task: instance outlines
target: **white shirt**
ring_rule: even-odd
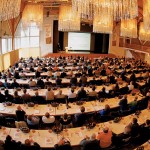
[[[44,117],[43,115],[42,120],[44,123],[53,123],[55,121],[55,117],[54,116],[50,116],[48,119],[45,115]]]
[[[54,100],[54,93],[51,89],[50,91],[47,91],[45,92],[46,100]]]
[[[68,94],[68,98],[76,98],[77,97],[76,93],[69,92],[71,93]]]
[[[130,91],[134,89],[134,85],[130,84],[129,86],[128,84],[128,87]]]

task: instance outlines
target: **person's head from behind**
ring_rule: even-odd
[[[59,90],[59,94],[61,95],[62,94],[62,90]]]
[[[74,93],[74,89],[72,87],[71,92]]]
[[[28,117],[27,115],[27,119],[30,121],[32,121],[32,115],[29,115]]]
[[[27,91],[25,88],[23,91],[24,95]]]
[[[146,121],[146,125],[149,126],[150,126],[150,120],[148,118]]]
[[[48,86],[47,91],[51,91],[51,88],[49,87]]]
[[[95,140],[96,139],[96,135],[97,134],[93,133],[90,138],[91,140]]]
[[[132,122],[133,124],[137,124],[138,121],[137,118],[133,118]]]
[[[110,107],[107,103],[105,106],[105,110],[109,110],[110,108]]]
[[[50,115],[47,111],[45,114],[46,119],[47,118],[51,117],[50,116]]]
[[[94,85],[92,88],[92,91],[95,91],[96,87]]]
[[[26,144],[24,145],[30,146],[31,144],[30,140],[28,139],[26,139],[24,143]]]
[[[19,104],[17,107],[17,110],[22,110],[21,106]]]
[[[80,110],[83,114],[85,111],[85,107],[83,106],[81,106]]]
[[[67,112],[66,114],[65,112],[63,117],[65,121],[66,119],[67,121],[68,116]]]
[[[12,139],[13,138],[9,135],[6,136],[6,141],[11,141]]]
[[[5,90],[5,95],[8,95],[9,93],[9,91],[7,90]]]
[[[103,130],[104,133],[108,133],[109,129],[108,127],[105,127]]]

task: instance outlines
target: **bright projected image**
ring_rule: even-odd
[[[68,49],[71,50],[83,50],[90,51],[91,36],[91,34],[89,33],[79,33],[69,32],[68,35]]]

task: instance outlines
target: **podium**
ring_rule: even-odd
[[[68,53],[68,47],[65,47],[65,52]]]

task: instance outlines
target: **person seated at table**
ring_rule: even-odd
[[[5,101],[8,102],[13,102],[13,98],[14,99],[12,95],[9,94],[9,90],[5,90],[4,94],[5,92]]]
[[[47,72],[47,76],[50,77],[54,76],[53,75],[52,70],[50,67]]]
[[[71,87],[72,86],[76,86],[77,84],[77,77],[74,75],[73,75],[70,80]]]
[[[4,143],[1,139],[0,142],[0,150],[4,150]]]
[[[98,97],[101,98],[106,98],[108,94],[106,92],[106,88],[104,86],[101,91],[98,92]]]
[[[104,109],[100,110],[99,112],[101,116],[109,116],[110,114],[110,106],[107,104],[106,104]]]
[[[94,74],[95,76],[99,76],[100,75],[100,71],[98,67],[97,69],[95,68]]]
[[[123,95],[125,96],[120,100],[119,104],[120,108],[120,111],[123,112],[128,110],[128,106],[127,95]]]
[[[41,77],[41,72],[37,70],[35,72],[35,78],[37,78]]]
[[[40,76],[37,80],[37,86],[41,88],[42,90],[45,86],[45,83],[44,82],[41,78]]]
[[[135,73],[132,73],[130,77],[130,81],[134,81],[135,83],[136,79]]]
[[[18,142],[14,141],[10,135],[7,135],[5,140],[4,143],[4,150],[17,150],[15,149],[19,148],[20,142],[16,143]]]
[[[80,142],[81,148],[81,150],[100,150],[99,142],[96,138],[96,134],[94,133],[89,137],[86,135],[84,139]]]
[[[67,75],[64,69],[63,72],[60,74],[60,78],[65,78]]]
[[[99,86],[103,84],[102,76],[99,76],[97,80],[96,81],[96,85],[100,85]]]
[[[36,104],[45,104],[46,103],[44,97],[40,96],[38,91],[39,90],[35,91],[35,95],[31,97],[31,101],[35,103]]]
[[[14,92],[13,98],[14,96],[13,102],[17,104],[22,104],[23,102],[21,98],[22,97],[18,95],[18,91],[16,89]]]
[[[139,126],[137,118],[133,118],[131,123],[128,125],[131,129],[131,136],[133,137],[137,137],[139,135],[140,131],[140,126]]]
[[[57,86],[61,87],[62,85],[62,79],[58,76],[55,81],[56,82],[56,86]]]
[[[124,128],[124,132],[118,135],[117,134],[118,143],[117,141],[117,146],[119,146],[129,143],[129,142],[131,138],[131,128],[128,126],[127,126]]]
[[[106,70],[107,69],[103,68],[100,73],[100,75],[105,76],[106,76]]]
[[[85,108],[86,107],[82,106],[80,108],[80,113],[79,114],[75,114],[74,116],[75,118],[75,122],[77,126],[81,126],[84,125],[87,119],[87,116],[85,112]]]
[[[35,72],[35,70],[33,66],[31,64],[29,71],[31,72]]]
[[[28,83],[30,88],[35,87],[36,87],[36,83],[31,77]]]
[[[84,73],[81,77],[79,83],[80,81],[81,85],[85,86],[87,83],[87,78]]]
[[[131,81],[128,86],[129,92],[131,92],[134,88],[133,81]]]
[[[3,85],[5,88],[10,88],[10,84],[7,80],[7,78],[5,78]]]
[[[75,92],[74,94],[74,88],[71,88],[71,89],[68,94],[68,99],[74,99],[78,96],[77,95]]]
[[[93,70],[91,66],[90,67],[88,70],[88,74],[90,77],[93,76]]]
[[[141,127],[141,131],[142,139],[147,139],[145,140],[150,139],[150,119],[147,119],[143,125]]]
[[[41,150],[40,145],[37,143],[28,139],[26,139],[23,145],[22,143],[20,146],[20,150]]]
[[[28,94],[26,89],[23,89],[23,93],[21,97],[23,101],[23,103],[27,103],[31,101],[31,97],[29,93]]]
[[[26,74],[22,71],[21,70],[20,77],[21,78],[26,78]]]
[[[56,99],[65,99],[66,97],[67,96],[63,94],[62,91],[63,90],[59,90],[57,94],[55,96]]]
[[[101,141],[99,142],[100,148],[107,148],[111,146],[112,144],[112,140],[113,134],[111,130],[107,127],[103,128],[103,131],[99,133],[98,132],[97,140]]]
[[[45,99],[47,103],[54,100],[55,98],[55,96],[53,90],[49,87],[48,87],[45,93]]]
[[[114,74],[112,73],[109,78],[110,78],[109,81],[110,79],[110,84],[115,84],[116,82]]]
[[[18,71],[20,70],[16,71],[15,71],[13,75],[15,79],[20,79],[19,72]],[[21,70],[20,71],[21,73]]]
[[[11,88],[18,88],[19,86],[18,81],[17,83],[15,78],[14,77],[12,84],[11,83]]]
[[[78,70],[75,75],[77,77],[81,77],[82,75],[80,70]]]
[[[56,78],[61,76],[59,75],[61,75],[59,71],[56,71],[54,74],[55,79]]]
[[[38,128],[40,119],[39,117],[33,115],[29,115],[28,117],[27,115],[27,123],[29,127],[34,128]]]
[[[94,76],[93,79],[89,81],[89,84],[92,85],[96,85],[97,83],[97,81]]]
[[[95,91],[96,89],[95,85],[94,87],[93,85],[92,89],[93,90],[87,93],[88,95],[89,96],[97,98],[98,97],[98,93]]]
[[[130,106],[130,111],[135,112],[137,110],[138,104],[137,99],[138,101],[138,99],[137,95],[134,99],[134,101],[133,101],[129,104]]]
[[[65,112],[63,116],[61,116],[60,120],[60,124],[61,124],[63,128],[67,128],[72,127],[72,121],[71,116],[70,116],[66,113]]]
[[[87,95],[86,90],[85,92],[83,85],[79,91],[78,90],[77,96],[78,100],[82,100],[87,98]]]
[[[7,78],[11,78],[12,76],[11,72],[9,71],[11,70],[7,70],[6,75],[7,73]]]
[[[42,122],[45,124],[53,124],[55,121],[55,117],[50,115],[47,111],[44,116],[42,118]]]
[[[25,116],[26,112],[20,107],[22,106],[17,106],[16,115],[17,121],[25,121]]]
[[[54,149],[57,150],[72,150],[72,149],[71,145],[69,141],[63,137],[61,137],[57,144],[54,145]]]
[[[121,77],[121,75],[119,75],[117,79],[116,78],[117,83],[122,83],[123,81]]]

